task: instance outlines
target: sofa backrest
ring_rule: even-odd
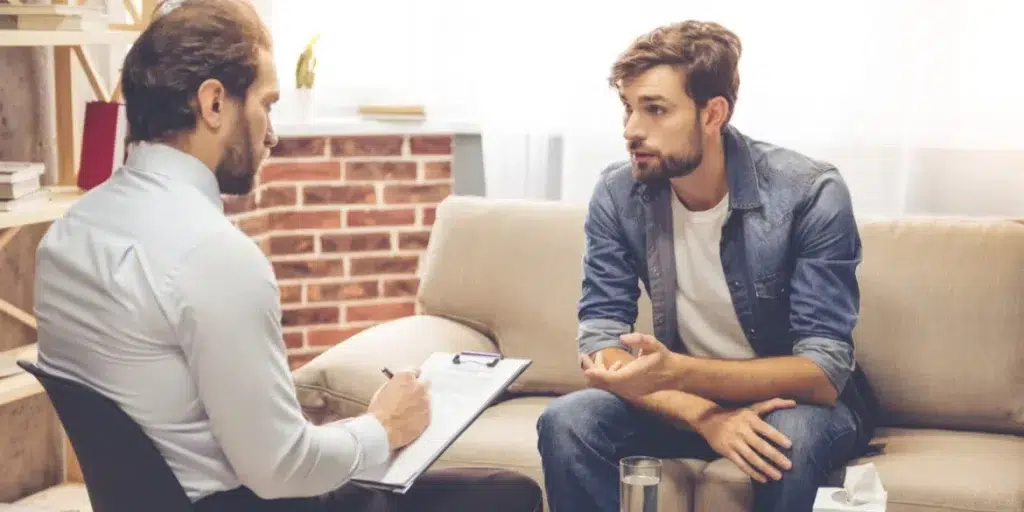
[[[885,424],[930,427],[962,428],[1024,432],[1024,225],[1008,221],[894,220],[862,222],[864,261],[859,270],[862,298],[862,317],[854,334],[857,355],[883,406]],[[501,200],[451,196],[439,206],[428,250],[422,261],[419,298],[424,313],[456,319],[490,335],[505,356],[532,358],[533,366],[514,384],[513,393],[565,393],[583,387],[576,351],[576,305],[581,292],[585,205],[552,202]],[[650,302],[642,292],[636,331],[652,333]]]

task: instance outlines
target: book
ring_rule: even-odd
[[[421,366],[420,379],[430,383],[431,418],[428,427],[415,441],[394,453],[385,464],[365,469],[352,479],[364,486],[387,490],[401,494],[406,492],[415,482],[444,452],[531,364],[531,360],[506,358],[499,354],[471,352],[452,353],[438,352],[431,355]]]
[[[0,200],[8,200],[17,199],[41,188],[41,182],[39,174],[33,174],[22,179],[7,181],[0,179]]]
[[[0,200],[0,212],[10,212],[21,211],[30,208],[37,207],[50,201],[50,195],[46,189],[40,189],[15,199],[9,200]]]

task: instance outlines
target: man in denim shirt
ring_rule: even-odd
[[[859,292],[855,272],[861,257],[861,244],[847,188],[835,167],[786,149],[746,137],[729,124],[737,96],[740,40],[718,24],[691,21],[662,27],[637,39],[612,67],[611,83],[619,90],[625,110],[624,133],[632,160],[605,168],[598,180],[587,214],[583,293],[579,306],[579,346],[589,388],[553,400],[538,422],[539,441],[551,511],[618,511],[618,460],[631,454],[671,458],[729,458],[755,482],[755,511],[810,511],[818,488],[830,472],[860,454],[872,436],[874,407],[871,391],[855,361],[851,334],[858,318]],[[633,333],[641,281],[653,305],[654,333]]]

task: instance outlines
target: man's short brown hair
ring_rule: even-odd
[[[271,49],[270,33],[253,7],[246,0],[178,0],[159,4],[152,22],[139,36],[127,54],[122,71],[122,86],[129,132],[128,142],[161,140],[178,133],[195,128],[197,120],[196,94],[200,85],[207,79],[218,79],[230,97],[244,99],[248,90],[258,77],[258,49]]]
[[[613,87],[618,87],[622,81],[632,79],[659,65],[675,66],[683,71],[687,93],[699,107],[704,107],[709,100],[720,95],[728,101],[730,118],[737,98],[739,84],[738,63],[742,50],[741,42],[735,34],[717,23],[690,20],[659,27],[637,38],[623,54],[613,64],[609,81]]]

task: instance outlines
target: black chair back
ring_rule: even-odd
[[[147,434],[116,403],[95,391],[78,383],[49,374],[30,362],[18,361],[18,365],[37,379],[46,391],[77,455],[94,512],[192,512],[194,507],[174,474]]]

